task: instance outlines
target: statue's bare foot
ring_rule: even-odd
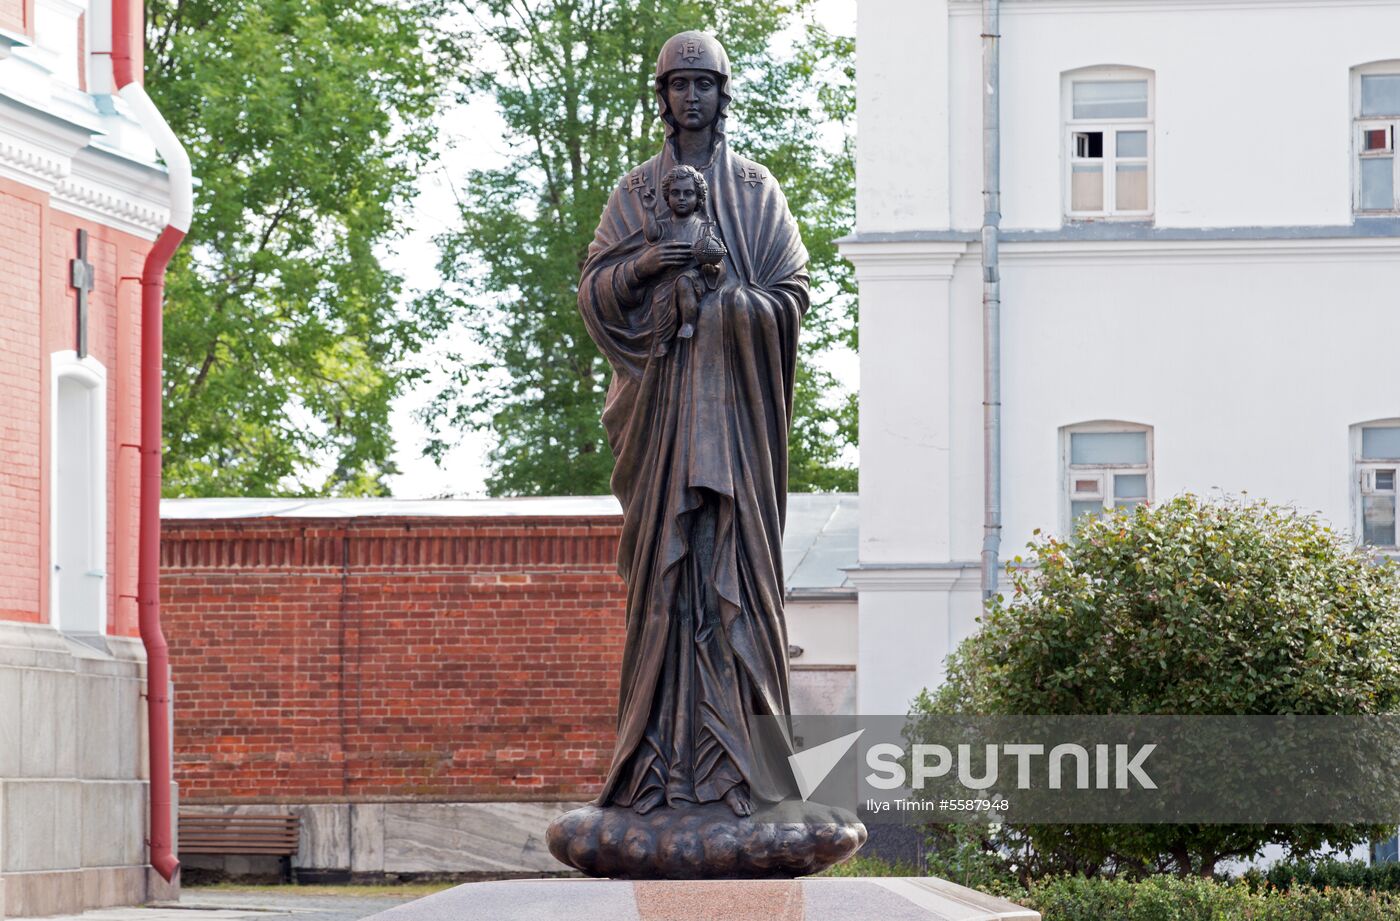
[[[725,795],[724,800],[736,816],[743,817],[752,814],[752,803],[742,785],[733,786]]]
[[[662,791],[658,790],[652,790],[636,800],[632,805],[633,811],[640,815],[644,815],[660,805],[664,797]]]

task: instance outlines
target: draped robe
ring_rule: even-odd
[[[583,268],[578,301],[586,328],[614,370],[602,418],[616,462],[611,484],[624,512],[618,567],[628,590],[616,749],[598,804],[628,805],[659,786],[668,804],[715,801],[742,782],[757,799],[778,800],[782,792],[753,749],[748,722],[753,715],[786,716],[790,711],[781,547],[787,488],[787,453],[799,326],[809,302],[806,252],[780,187],[764,168],[729,151],[721,133],[702,172],[709,186],[708,211],[728,249],[726,281],[702,301],[693,339],[675,339],[667,355],[654,355],[651,299],[633,264],[644,250],[644,197],[676,163],[672,142],[626,177],[610,196]]]

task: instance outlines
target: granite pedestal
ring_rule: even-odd
[[[790,880],[635,881],[576,879],[528,880],[470,883],[373,915],[375,921],[1039,921],[1039,913],[936,878],[817,878]]]

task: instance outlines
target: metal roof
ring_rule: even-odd
[[[844,570],[857,566],[858,544],[858,496],[854,494],[789,494],[783,550],[787,591],[791,597],[854,596],[855,590]]]

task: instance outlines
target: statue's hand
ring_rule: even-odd
[[[651,278],[670,268],[684,266],[692,260],[692,246],[688,243],[677,241],[671,241],[648,246],[634,264],[638,277],[644,279]]]

